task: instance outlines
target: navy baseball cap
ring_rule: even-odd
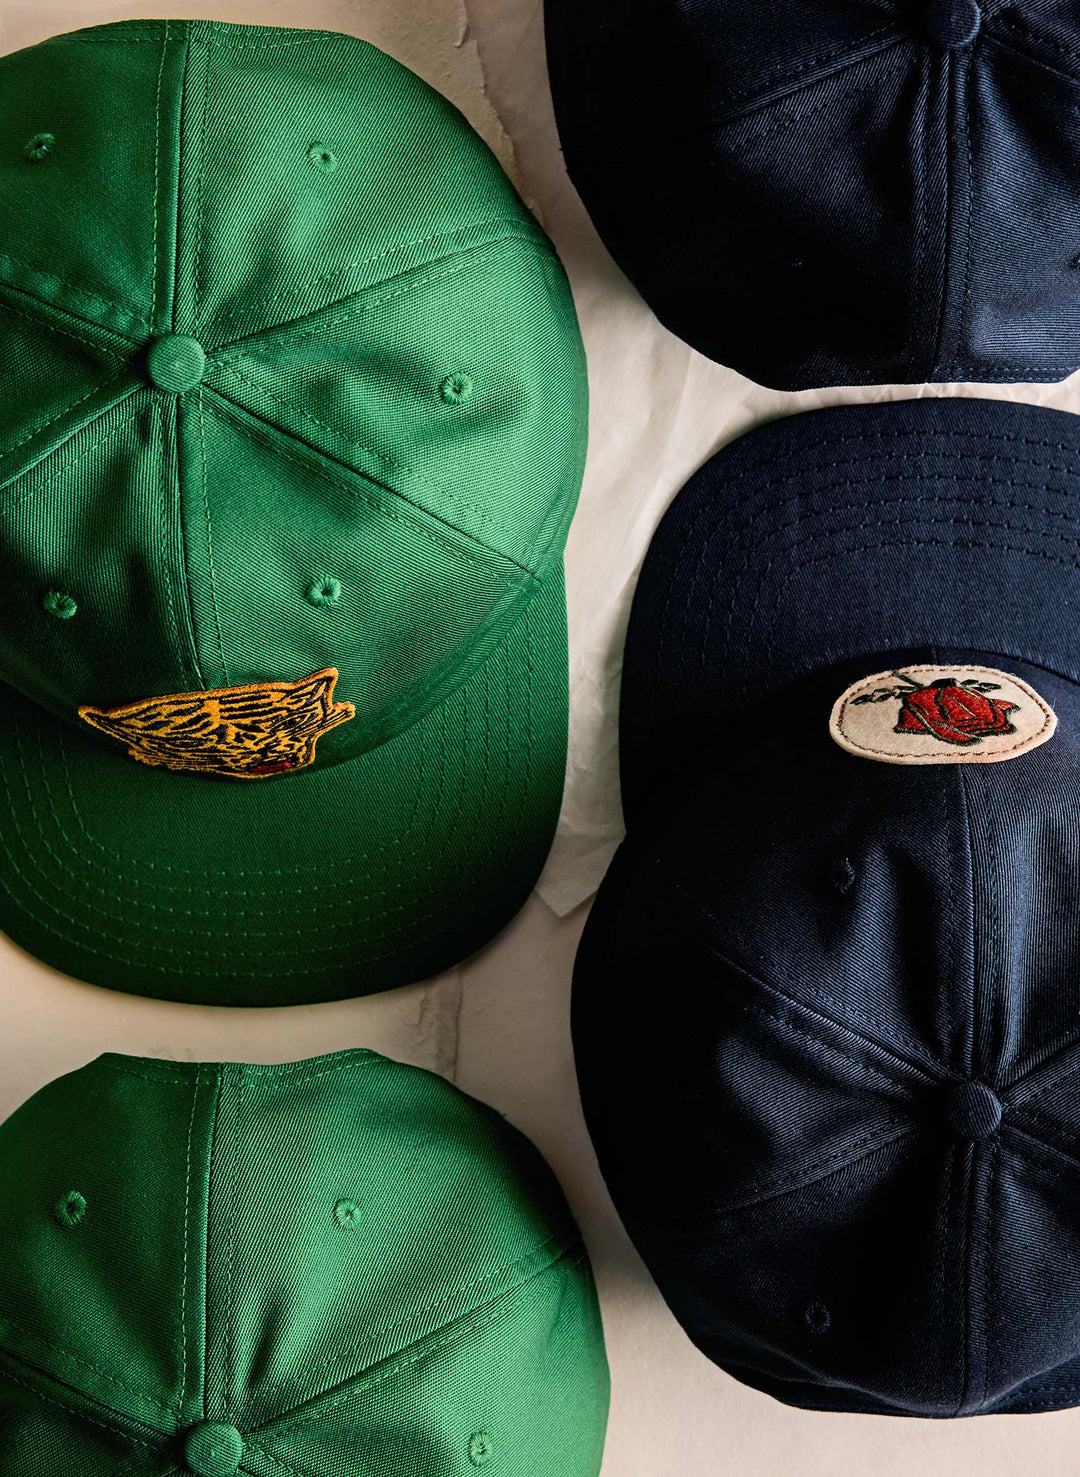
[[[622,758],[628,834],[590,916],[574,975],[574,1041],[584,1106],[605,1178],[627,1229],[690,1338],[738,1379],[801,1408],[927,1416],[1040,1411],[1080,1404],[1080,416],[1047,409],[963,399],[932,399],[807,413],[759,428],[723,449],[673,502],[646,559],[631,619],[623,681]],[[663,984],[664,1011],[643,1009]]]
[[[545,0],[553,95],[568,169],[605,243],[665,325],[698,350],[767,386],[787,391],[827,385],[936,381],[1059,381],[1080,365],[1080,235],[1074,201],[1080,184],[1080,8],[1068,0],[774,0]]]

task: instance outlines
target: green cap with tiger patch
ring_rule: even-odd
[[[569,287],[552,247],[482,141],[450,103],[381,51],[346,35],[183,20],[124,23],[75,33],[0,59],[0,355],[6,392],[0,410],[0,928],[44,961],[83,980],[158,997],[228,1005],[280,1005],[343,997],[398,985],[454,965],[499,930],[527,897],[546,858],[561,802],[566,757],[567,663],[563,549],[581,482],[588,430],[585,361]]]

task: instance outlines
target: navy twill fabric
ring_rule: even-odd
[[[1080,8],[1066,0],[864,0],[546,0],[549,67],[567,168],[605,243],[665,325],[702,352],[766,386],[789,390],[828,385],[936,381],[1058,381],[1080,366],[1080,237],[1075,206],[1080,166]]]
[[[993,664],[1029,660],[1080,680],[1075,611],[1080,609],[1080,417],[1054,410],[1004,402],[945,397],[818,411],[773,422],[728,445],[690,480],[659,527],[646,560],[631,615],[622,687],[621,754],[623,801],[632,830],[643,809],[668,805],[689,770],[713,768],[740,738],[739,716],[748,704],[796,677],[861,654],[871,674],[875,653],[943,645],[997,655]]]
[[[648,553],[632,616],[623,681],[623,769],[630,830],[587,925],[574,976],[574,1043],[583,1103],[602,1169],[626,1227],[690,1338],[733,1375],[792,1404],[809,1408],[930,1416],[1039,1411],[1080,1404],[1080,677],[1075,654],[1080,506],[1080,433],[1074,416],[997,402],[930,400],[805,414],[754,431],[721,451],[675,500]],[[1002,764],[907,767],[870,762],[841,750],[827,730],[831,705],[853,680],[920,661],[998,666],[1034,688],[1058,714],[1058,732],[1044,745]],[[659,1019],[634,1004],[661,987],[667,1004]]]

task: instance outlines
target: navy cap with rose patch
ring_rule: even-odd
[[[575,973],[574,1040],[584,1104],[604,1174],[627,1228],[684,1328],[707,1355],[740,1380],[798,1407],[931,1417],[1044,1411],[1080,1404],[1080,436],[1080,418],[1048,409],[951,397],[812,412],[760,428],[719,451],[674,501],[647,555],[631,619],[622,689],[622,767],[628,834],[589,919]],[[668,1006],[659,1016],[624,1007],[662,981]]]

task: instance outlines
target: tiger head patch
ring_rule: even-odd
[[[317,741],[330,730],[355,718],[354,705],[333,700],[339,672],[331,667],[295,683],[268,683],[145,699],[107,710],[82,705],[78,713],[87,723],[127,745],[131,757],[149,766],[251,779],[304,769],[313,763]]]

